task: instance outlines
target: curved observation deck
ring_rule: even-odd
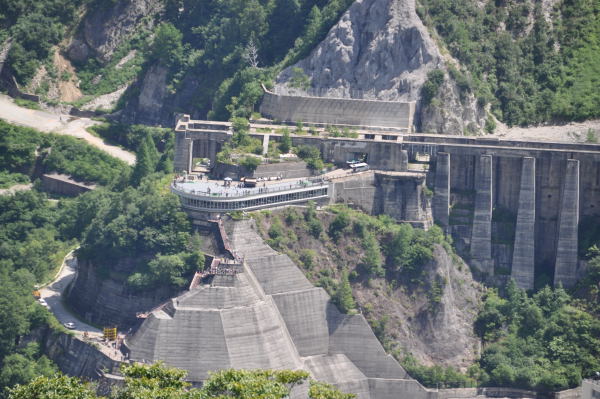
[[[182,206],[187,209],[204,212],[217,213],[236,211],[249,211],[315,200],[329,197],[329,183],[322,178],[315,179],[305,179],[273,183],[260,183],[257,187],[249,188],[238,186],[236,182],[232,182],[229,186],[213,181],[172,182],[171,191],[181,198]]]

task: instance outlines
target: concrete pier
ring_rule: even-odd
[[[573,286],[577,280],[578,252],[579,198],[579,160],[568,159],[561,197],[559,216],[558,233],[554,281],[555,287],[560,283],[567,288]]]
[[[450,189],[450,153],[439,153],[437,155],[434,195],[433,200],[433,211],[434,221],[444,228],[446,230],[449,224]]]
[[[493,274],[493,263],[491,255],[492,207],[492,155],[481,155],[479,162],[479,166],[475,188],[476,192],[474,215],[473,221],[470,251],[473,264],[475,266],[484,273]]]
[[[535,198],[536,194],[535,181],[535,168],[536,170],[535,158],[529,157],[525,157],[522,161],[522,165],[519,196],[519,203],[518,207],[512,263],[511,276],[515,281],[518,287],[528,290],[533,289],[534,285],[535,253]]]

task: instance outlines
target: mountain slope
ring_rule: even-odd
[[[472,94],[461,92],[448,72],[448,62],[416,14],[414,0],[357,0],[330,31],[327,36],[308,57],[283,71],[277,79],[277,90],[301,94],[304,90],[294,87],[293,78],[296,68],[301,68],[311,79],[310,91],[316,91],[321,95],[335,97],[357,97],[404,101],[417,101],[417,125],[420,130],[456,134],[471,131],[482,131],[485,121],[485,113],[477,104]],[[427,83],[432,88],[430,99],[423,94],[423,88]]]

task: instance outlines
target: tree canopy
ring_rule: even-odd
[[[304,371],[278,370],[224,370],[212,373],[200,389],[190,388],[190,384],[185,381],[186,371],[166,367],[160,363],[148,366],[136,364],[121,367],[125,378],[125,385],[109,395],[108,399],[229,399],[282,399],[288,397],[292,388],[297,385],[308,382],[310,383],[308,399],[352,399],[356,395],[343,393],[333,386],[309,379],[309,374]],[[53,377],[38,377],[26,385],[18,385],[10,390],[9,399],[99,399],[88,384],[83,384],[76,378],[57,375]]]

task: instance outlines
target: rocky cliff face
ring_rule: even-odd
[[[381,328],[385,328],[385,336],[389,337],[390,348],[399,350],[403,354],[412,354],[421,364],[459,367],[464,370],[479,356],[479,340],[474,333],[473,326],[478,310],[481,289],[479,283],[474,281],[468,266],[458,259],[454,260],[441,246],[437,245],[434,249],[434,259],[424,266],[418,285],[401,285],[393,288],[382,281],[373,281],[370,287],[353,286],[357,301],[362,305],[367,307],[370,320],[377,320]],[[387,295],[381,295],[381,291],[385,291]]]
[[[410,348],[412,344],[420,348],[426,356],[422,359],[438,364],[442,363],[459,365],[464,367],[470,364],[479,354],[479,340],[473,332],[473,324],[477,315],[480,298],[481,286],[473,280],[468,266],[462,260],[454,259],[440,246],[436,246],[434,253],[434,259],[426,268],[429,280],[438,282],[442,289],[442,293],[437,303],[429,299],[427,304],[422,303],[412,310],[416,321],[412,326],[412,331],[407,331],[407,340]]]
[[[300,67],[311,79],[311,89],[325,96],[350,98],[354,97],[373,98],[383,100],[417,101],[416,123],[419,130],[462,135],[467,129],[480,130],[485,122],[485,112],[479,108],[471,95],[461,99],[456,85],[447,73],[435,99],[428,105],[423,105],[421,91],[429,72],[435,69],[447,70],[446,61],[416,13],[414,0],[357,0],[330,31],[326,37],[307,58],[284,70],[277,79],[277,90],[294,94],[305,94],[303,90],[290,87],[293,68]]]
[[[132,291],[122,280],[108,276],[102,276],[98,268],[89,262],[80,261],[77,276],[67,298],[69,305],[88,322],[100,325],[117,325],[121,329],[126,329],[132,326],[137,322],[136,313],[149,311],[166,300],[174,293],[166,288],[161,288],[154,291],[141,293]],[[135,263],[130,259],[124,259],[112,268],[118,273],[126,275],[130,274]]]
[[[82,23],[79,31],[72,41],[67,51],[69,58],[74,61],[83,62],[93,55],[104,62],[108,61],[117,47],[128,37],[142,27],[151,28],[155,22],[155,16],[163,10],[163,2],[159,0],[120,0],[109,6],[100,6],[89,11]]]
[[[283,220],[288,230],[286,250],[304,270],[314,284],[326,287],[330,286],[331,279],[339,275],[339,270],[346,269],[349,273],[356,272],[351,282],[354,297],[362,313],[369,321],[388,351],[396,351],[400,357],[411,353],[421,364],[449,366],[465,369],[475,361],[479,354],[479,338],[474,334],[473,326],[481,301],[482,286],[474,280],[469,268],[460,258],[452,256],[440,245],[435,245],[432,260],[423,266],[418,277],[383,278],[370,276],[361,276],[362,248],[363,240],[350,234],[342,238],[336,243],[323,238],[316,239],[308,233],[303,223],[294,223],[290,226]],[[260,219],[259,226],[264,238],[269,238],[268,233],[275,216],[285,219],[282,214],[275,212],[272,217]],[[324,231],[328,231],[333,216],[327,213],[319,213],[319,219],[323,224]],[[307,251],[312,253],[314,258],[309,262],[305,260]]]

